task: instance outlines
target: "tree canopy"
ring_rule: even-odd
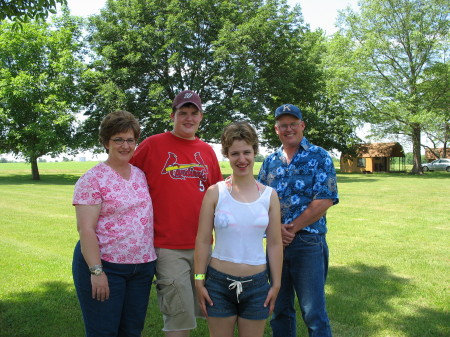
[[[360,0],[359,5],[359,12],[348,10],[342,13],[340,19],[340,32],[335,35],[331,43],[328,63],[335,73],[330,78],[329,88],[340,94],[353,115],[361,121],[374,124],[379,135],[407,135],[413,145],[414,163],[412,173],[421,173],[420,157],[421,133],[435,121],[448,122],[449,68],[448,52],[449,48],[449,2],[444,0]]]
[[[291,9],[284,0],[194,0],[190,1],[174,0],[109,0],[99,15],[90,17],[89,32],[89,41],[94,53],[90,76],[85,87],[86,120],[82,132],[86,149],[94,145],[98,126],[102,117],[114,109],[125,109],[135,114],[141,121],[144,136],[168,130],[170,121],[171,101],[180,90],[189,89],[197,91],[205,104],[205,117],[198,135],[209,141],[218,140],[224,124],[239,119],[248,120],[263,132],[265,144],[273,147],[278,144],[273,132],[273,110],[283,103],[294,103],[304,110],[312,141],[329,149],[345,147],[348,139],[354,137],[346,116],[339,114],[339,106],[326,97],[323,67],[321,61],[324,50],[324,39],[321,33],[311,32],[304,23],[299,6]]]
[[[73,142],[73,136],[75,129],[75,117],[74,112],[78,111],[81,103],[78,83],[85,66],[82,61],[81,26],[79,21],[65,13],[62,17],[56,18],[53,24],[42,22],[23,23],[21,30],[12,29],[13,24],[4,22],[0,26],[0,153],[12,153],[23,156],[32,166],[33,179],[40,180],[37,164],[37,159],[46,154],[57,155],[68,150]]]
[[[0,0],[0,21],[8,19],[16,23],[20,23],[27,22],[34,19],[38,19],[45,20],[50,12],[56,15],[56,9],[57,3],[63,5],[67,5],[67,0],[19,0],[21,1],[13,0]]]
[[[24,22],[21,30],[14,29],[14,24],[4,20],[0,28],[0,151],[21,155],[31,162],[34,179],[40,179],[36,159],[47,154],[55,156],[71,149],[92,149],[97,143],[100,120],[112,110],[123,109],[132,112],[140,120],[144,137],[170,129],[171,101],[180,90],[189,89],[197,91],[204,101],[205,117],[198,135],[207,141],[215,142],[219,139],[224,125],[234,120],[246,120],[255,125],[262,135],[262,143],[271,148],[278,146],[279,142],[273,130],[273,112],[280,104],[291,103],[302,108],[307,127],[306,135],[310,141],[327,149],[337,149],[342,151],[355,141],[354,122],[339,94],[330,95],[327,86],[327,78],[332,75],[323,61],[328,48],[322,31],[311,32],[302,17],[300,7],[290,8],[285,0],[107,0],[106,6],[100,13],[89,18],[89,24],[85,27],[80,18],[70,17],[67,7],[63,7],[63,15],[51,23],[39,21]],[[75,118],[77,111],[85,114],[80,128]],[[87,27],[87,38],[81,33]]]

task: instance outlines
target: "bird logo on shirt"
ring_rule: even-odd
[[[196,163],[182,164],[178,163],[176,154],[169,152],[168,154],[168,158],[160,174],[169,174],[172,179],[180,179],[184,180],[187,178],[197,178],[203,181],[207,180],[208,169],[204,161],[199,152],[195,153],[194,156]]]

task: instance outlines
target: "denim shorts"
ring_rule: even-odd
[[[269,316],[269,307],[264,307],[264,303],[267,297],[270,286],[268,279],[268,274],[267,270],[263,272],[250,276],[244,277],[237,277],[222,273],[213,268],[208,265],[206,276],[205,286],[213,303],[213,306],[207,305],[208,316],[222,318],[226,317],[237,316],[245,319],[256,320],[266,320]],[[239,295],[237,294],[238,282],[242,285],[242,291]]]

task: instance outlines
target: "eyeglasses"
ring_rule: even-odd
[[[125,141],[127,144],[131,146],[136,144],[136,139],[134,138],[123,139],[121,138],[112,138],[111,140],[115,142],[118,145],[123,145]]]
[[[289,124],[285,124],[277,125],[277,128],[281,131],[286,131],[289,127],[293,130],[295,130],[300,126],[301,122],[293,122]]]

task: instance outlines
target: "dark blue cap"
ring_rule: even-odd
[[[292,115],[301,120],[302,120],[302,114],[300,110],[297,106],[290,104],[283,104],[275,110],[275,119],[276,119],[283,115],[288,114]]]

